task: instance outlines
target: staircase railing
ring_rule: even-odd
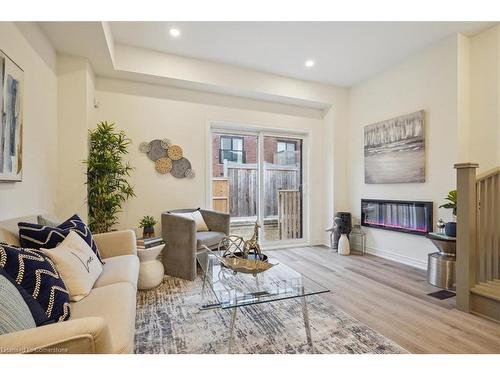
[[[471,309],[471,289],[478,284],[499,279],[500,269],[500,167],[476,176],[477,163],[461,163],[455,165],[457,172],[457,252],[456,275],[457,308],[468,313]]]

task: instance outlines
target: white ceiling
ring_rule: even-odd
[[[458,32],[470,35],[489,27],[493,23],[481,22],[110,22],[112,34],[115,42],[173,54],[229,64],[296,78],[342,86],[351,86],[380,72],[401,61],[429,45],[439,40]],[[170,37],[168,32],[170,27],[177,27],[181,32],[181,36],[177,39]],[[315,59],[315,66],[309,70],[303,66],[306,59]]]

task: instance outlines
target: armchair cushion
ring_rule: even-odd
[[[187,212],[179,213],[173,212],[174,215],[181,216],[187,219],[193,220],[195,221],[196,229],[197,232],[204,232],[209,231],[209,229],[204,219],[199,210],[195,210],[191,212]]]
[[[212,248],[217,246],[221,240],[225,237],[225,234],[220,232],[213,232],[209,231],[211,232],[198,232],[196,235],[197,244],[197,248],[198,250],[202,249],[203,245],[209,247],[207,248]]]

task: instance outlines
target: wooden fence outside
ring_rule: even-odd
[[[257,164],[243,164],[228,162],[224,163],[224,178],[213,178],[213,207],[230,213],[232,217],[253,217],[257,216],[258,174]],[[265,162],[264,165],[264,190],[265,194],[264,201],[264,217],[278,216],[278,190],[299,190],[301,180],[300,167],[296,165],[278,165]]]

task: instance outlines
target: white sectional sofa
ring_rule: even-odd
[[[38,352],[51,353],[132,353],[134,346],[137,283],[139,271],[139,260],[137,256],[136,239],[135,234],[132,229],[93,235],[104,262],[103,271],[90,294],[78,302],[71,302],[71,318],[67,321],[11,333],[0,336],[0,353]],[[21,221],[28,222],[36,222],[36,216],[30,216],[0,222],[0,241],[14,245],[19,245],[17,222]]]

